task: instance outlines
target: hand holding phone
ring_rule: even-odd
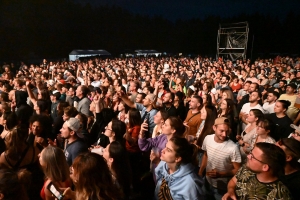
[[[62,192],[58,189],[56,188],[52,182],[50,182],[47,187],[47,188],[53,195],[56,199],[61,200],[65,197],[64,196]]]

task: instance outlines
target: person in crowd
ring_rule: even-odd
[[[297,86],[294,84],[288,84],[286,88],[285,94],[281,94],[279,98],[279,100],[286,100],[291,102],[291,103],[287,111],[286,112],[287,116],[293,121],[296,119],[299,109],[294,106],[297,96],[295,93]]]
[[[274,144],[267,143],[261,142],[263,143],[257,143],[254,148],[247,156],[247,162],[245,166],[241,167],[235,175],[230,181],[228,185],[227,193],[222,197],[222,200],[237,199],[285,199],[287,200],[292,199],[291,195],[288,189],[279,179],[280,173],[284,172],[285,163],[286,157],[284,151],[279,147]]]
[[[80,112],[86,115],[87,116],[89,116],[89,107],[91,102],[88,98],[87,96],[89,92],[89,91],[88,87],[84,85],[81,85],[77,87],[76,91],[76,95],[79,99],[77,103],[77,106],[73,106],[77,108],[78,112]]]
[[[28,185],[28,181],[30,174],[24,170],[15,171],[15,170],[5,168],[1,168],[0,171],[0,197],[1,199],[14,200],[16,199],[21,200],[29,200],[26,189],[26,185]]]
[[[184,103],[184,95],[183,93],[178,91],[178,92],[175,93],[174,102],[174,104],[173,104],[176,109],[177,115],[178,116],[179,116],[182,121],[184,121],[186,117],[186,109]]]
[[[202,149],[204,152],[201,165],[198,173],[202,178],[204,175],[203,173],[206,169],[205,182],[205,194],[206,198],[210,198],[221,199],[223,195],[227,192],[227,184],[232,177],[236,174],[241,165],[241,157],[239,149],[237,145],[230,140],[228,138],[230,126],[228,119],[224,117],[220,117],[215,120],[213,127],[215,134],[207,135],[204,140],[202,145]]]
[[[238,103],[242,100],[243,96],[244,96],[249,93],[248,92],[251,82],[252,83],[251,81],[248,81],[243,84],[243,88],[239,90],[236,98]]]
[[[250,87],[249,85],[248,93],[242,97],[242,98],[237,105],[237,109],[239,113],[240,112],[244,104],[245,104],[250,102],[250,97],[251,93],[255,91],[259,91],[259,85],[256,83],[252,83],[251,81]]]
[[[152,138],[154,138],[162,134],[162,127],[165,121],[168,117],[168,115],[167,111],[166,111],[162,109],[160,109],[156,114],[154,117],[154,122],[156,125],[154,128],[152,135]]]
[[[106,146],[106,147],[103,151],[103,157],[106,161],[111,173],[114,185],[116,185],[118,189],[120,189],[124,195],[125,200],[129,199],[130,193],[130,188],[132,181],[132,173],[133,171],[131,169],[126,151],[124,147],[121,143],[117,141],[113,141],[113,142]]]
[[[300,142],[292,138],[283,138],[277,142],[276,145],[280,147],[284,152],[286,156],[286,163],[284,169],[284,175],[280,175],[280,179],[285,186],[287,186],[292,195],[293,199],[299,199],[300,195],[299,188],[297,187],[300,180],[300,165],[298,161],[300,157]]]
[[[135,103],[131,101],[128,98],[124,93],[120,92],[118,92],[119,97],[126,103],[129,107],[138,109],[141,113],[142,122],[144,122],[146,121],[149,126],[148,125],[147,137],[151,137],[153,130],[155,126],[153,118],[157,111],[158,110],[154,109],[153,105],[155,102],[155,98],[156,98],[154,94],[151,94],[147,95],[143,101],[143,104]]]
[[[16,90],[15,92],[15,96],[16,112],[17,117],[18,115],[18,120],[19,120],[21,124],[23,124],[28,127],[29,127],[29,120],[32,114],[33,114],[33,109],[25,102],[27,102],[27,98],[28,96],[27,92],[19,90]]]
[[[124,122],[126,122],[129,120],[126,118],[126,114],[127,115],[130,108],[129,107],[124,101],[120,101],[119,105],[118,106],[118,110],[119,112],[117,116],[118,119]]]
[[[47,146],[49,147],[44,148],[40,154],[39,157],[40,166],[42,167],[44,173],[46,178],[42,189],[41,190],[40,194],[42,199],[45,200],[54,200],[56,199],[53,195],[49,189],[49,185],[53,185],[56,188],[65,188],[70,187],[72,186],[72,182],[70,178],[69,166],[65,158],[64,152],[59,148],[57,147],[51,146]]]
[[[79,154],[87,151],[88,149],[87,145],[85,144],[83,140],[81,140],[85,137],[79,132],[80,126],[80,121],[75,118],[71,118],[65,122],[62,127],[60,131],[61,133],[61,137],[66,140],[66,142],[64,150],[67,162],[70,167],[74,161],[74,160]],[[55,145],[55,140],[54,142],[50,142],[51,145]]]
[[[162,98],[162,101],[163,109],[167,111],[169,117],[170,116],[177,116],[177,112],[176,109],[173,104],[174,102],[175,94],[171,92],[166,92]]]
[[[263,109],[265,114],[269,114],[274,113],[275,102],[276,102],[279,97],[279,93],[275,91],[270,91],[272,92],[268,92],[268,95],[266,101],[263,105]]]
[[[267,119],[273,124],[277,127],[273,129],[275,130],[271,133],[271,137],[275,139],[275,141],[277,141],[281,138],[285,138],[289,136],[293,131],[293,130],[290,126],[290,124],[294,123],[292,121],[287,115],[286,112],[288,109],[291,103],[291,102],[284,100],[277,100],[274,107],[274,113],[270,114],[266,114],[265,117]]]
[[[236,141],[237,139],[239,146],[240,144],[240,149],[243,161],[246,157],[246,153],[247,155],[252,149],[251,145],[250,147],[251,140],[253,137],[257,132],[258,122],[264,118],[264,116],[262,112],[260,110],[256,109],[251,109],[248,116],[247,116],[246,120],[248,123],[244,130],[243,129],[242,133],[236,136]]]
[[[108,166],[103,157],[97,154],[93,153],[87,152],[76,157],[70,171],[71,173],[71,178],[75,186],[76,191],[72,191],[70,187],[66,188],[63,192],[63,196],[67,199],[71,199],[73,200],[78,199],[85,200],[96,199],[117,200],[122,199],[122,195],[118,187],[114,184],[112,176],[109,170]]]
[[[201,188],[203,185],[203,181],[199,178],[195,172],[195,166],[192,164],[195,164],[194,157],[194,149],[192,145],[184,138],[173,137],[167,142],[166,146],[162,151],[160,156],[161,160],[155,171],[156,180],[155,199],[195,199],[203,199],[203,192]]]
[[[188,111],[186,119],[184,121],[184,125],[188,127],[189,129],[189,135],[196,136],[197,131],[202,121],[200,111],[202,109],[203,105],[203,101],[201,97],[196,95],[194,95],[191,99],[190,103],[189,104],[189,108],[190,110]]]
[[[257,109],[263,112],[264,112],[262,107],[259,103],[259,101],[261,98],[261,93],[257,92],[259,91],[253,91],[249,97],[249,103],[244,104],[240,112],[239,116],[241,121],[243,122],[242,127],[244,130],[246,126],[249,122],[248,123],[247,118],[250,112],[250,110],[255,109]]]

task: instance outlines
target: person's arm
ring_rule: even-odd
[[[236,194],[235,193],[235,189],[237,181],[237,180],[235,176],[229,181],[227,188],[227,192],[222,198],[222,200],[237,200]]]
[[[207,158],[207,153],[205,150],[202,158],[202,161],[198,174],[200,177],[203,177],[203,173],[207,165],[207,160],[208,156]]]
[[[248,124],[247,119],[246,121],[247,115],[247,114],[241,111],[239,115],[239,117],[243,123]]]
[[[131,145],[135,145],[133,144],[137,143],[138,138],[139,134],[139,130],[135,127],[134,126],[131,130],[130,128],[126,130],[125,137],[125,138],[128,142]],[[131,131],[131,135],[130,133]]]
[[[29,81],[26,81],[26,86],[27,92],[29,96],[30,100],[34,105],[37,101],[32,91],[29,87],[30,83]]]
[[[241,166],[241,163],[233,162],[232,161],[233,167],[233,169],[229,171],[216,171],[218,170],[207,171],[207,176],[212,177],[210,178],[215,178],[230,177],[234,176],[237,172]]]
[[[129,96],[126,96],[123,92],[119,91],[121,92],[118,92],[118,96],[125,102],[125,104],[132,108],[137,108],[136,103],[132,102],[128,97]]]

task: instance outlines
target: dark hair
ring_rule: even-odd
[[[178,103],[183,102],[184,98],[185,97],[183,92],[177,91],[175,94],[175,96],[178,96],[179,101],[180,102]]]
[[[81,85],[81,88],[82,94],[84,97],[87,96],[90,91],[88,87],[84,85]]]
[[[110,145],[108,150],[110,159],[111,158],[113,158],[113,163],[112,161],[111,167],[112,171],[116,173],[116,178],[122,189],[126,197],[129,196],[130,191],[131,177],[132,173],[129,162],[126,150],[122,144],[117,141],[113,141]]]
[[[293,157],[292,161],[290,161],[292,164],[296,166],[299,165],[298,161],[300,157],[300,142],[297,140],[293,138],[282,138],[281,140],[282,145],[286,146],[285,151],[289,152],[287,153],[289,154]]]
[[[197,100],[200,104],[199,110],[200,109],[203,107],[203,101],[202,97],[201,97],[197,95],[193,95],[193,98],[197,99]]]
[[[264,115],[261,110],[257,109],[252,109],[248,112],[251,113],[249,112],[253,112],[254,116],[259,119],[257,121],[257,122],[263,119],[264,119]]]
[[[206,96],[206,106],[213,106],[212,99],[211,95],[207,93],[208,94],[203,94],[202,96],[206,95],[204,96]]]
[[[176,130],[173,136],[173,137],[177,136],[175,137],[182,137],[185,131],[185,126],[184,126],[182,121],[179,117],[171,116],[169,117],[168,118],[169,122],[170,120],[170,126],[174,129]]]
[[[217,118],[217,111],[215,107],[213,106],[206,106],[204,107],[207,113],[207,117],[206,117],[204,126],[200,135],[198,139],[197,140],[197,145],[201,147],[204,140],[204,139],[207,135],[214,134],[213,126],[216,118]]]
[[[143,93],[137,93],[142,96],[142,100],[145,99],[146,95],[146,94],[142,92]]]
[[[170,98],[172,101],[173,104],[175,96],[174,93],[170,92],[169,92],[164,93],[166,94],[170,94]]]
[[[273,94],[276,98],[277,99],[278,99],[280,95],[279,94],[277,91],[270,91],[269,94]]]
[[[0,168],[0,193],[3,194],[5,200],[9,200],[22,199],[26,197],[27,195],[23,186],[26,184],[28,184],[27,180],[23,180],[26,179],[30,179],[30,174],[25,170],[21,170],[17,172],[11,169],[6,168],[2,168],[1,170]]]
[[[251,93],[257,93],[259,98],[261,99],[262,98],[262,94],[258,91],[254,91]]]
[[[271,131],[273,126],[273,125],[269,120],[265,119],[261,119],[257,121],[257,125],[260,124],[261,124],[262,128],[264,128],[267,132],[268,130]]]
[[[267,164],[268,164],[271,169],[273,174],[278,176],[279,175],[283,173],[284,173],[284,168],[286,160],[286,156],[283,150],[279,147],[274,144],[267,143],[263,142],[258,142],[260,143],[256,143],[255,147],[259,148],[263,153],[262,156],[262,161]]]
[[[291,104],[291,102],[286,100],[278,100],[276,101],[281,103],[283,108],[286,109],[287,112],[288,108]]]
[[[58,107],[57,105],[58,113],[59,115],[63,115],[64,113],[64,109],[69,106],[69,103],[67,102],[59,102]]]
[[[255,91],[258,91],[259,89],[259,84],[258,83],[254,83],[252,82],[251,84],[255,85]]]
[[[136,108],[131,108],[128,113],[129,121],[129,127],[139,126],[143,123],[142,122],[141,116],[139,110],[135,109]]]
[[[169,140],[174,144],[173,149],[174,147],[176,157],[181,157],[181,161],[180,163],[184,164],[191,163],[197,165],[197,159],[194,150],[195,145],[190,144],[185,138],[177,137],[173,137]]]
[[[103,157],[95,153],[87,152],[88,153],[81,154],[76,157],[72,165],[74,169],[74,174],[77,178],[77,182],[75,182],[76,190],[76,199],[105,199],[107,200],[120,199],[119,191],[113,183],[111,174],[109,170],[108,166]]]
[[[1,115],[3,115],[3,119],[6,120],[6,127],[8,130],[12,130],[14,127],[18,125],[18,118],[15,112],[7,111],[9,112],[5,112]]]
[[[6,102],[8,102],[9,101],[8,94],[9,93],[3,92],[2,91],[1,96],[2,100]]]
[[[126,124],[123,122],[115,118],[113,119],[112,120],[112,130],[115,134],[115,141],[119,141],[119,142],[123,143],[124,139],[123,141],[123,136],[126,132]]]
[[[79,119],[81,125],[81,129],[84,130],[88,129],[87,128],[88,121],[88,117],[84,114],[79,112],[77,115]]]
[[[41,113],[48,111],[48,105],[47,101],[42,99],[38,99],[37,102],[37,108],[38,106],[40,110],[40,114]]]
[[[157,112],[160,112],[163,120],[166,121],[164,120],[168,119],[169,115],[168,117],[168,113],[165,109],[161,109]]]
[[[77,109],[75,107],[71,106],[64,107],[64,110],[63,110],[65,114],[69,117],[75,117],[78,113]]]

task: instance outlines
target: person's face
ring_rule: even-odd
[[[163,121],[163,119],[161,115],[161,112],[160,111],[158,112],[154,115],[154,122],[157,126],[157,124],[161,124]]]
[[[36,121],[31,125],[31,130],[34,135],[39,136],[41,134],[42,128],[40,122]]]
[[[64,121],[66,121],[70,118],[65,112],[63,116],[62,116]]]
[[[123,104],[124,103],[119,103],[118,107],[118,111],[123,111],[125,108]]]
[[[227,102],[224,100],[222,100],[220,107],[221,110],[223,110],[227,109]]]
[[[253,112],[251,111],[250,110],[248,117],[246,118],[247,122],[252,123],[256,121],[257,119]]]
[[[224,84],[227,83],[226,77],[222,77],[220,82],[222,83],[220,84]]]
[[[164,104],[165,103],[170,103],[171,98],[171,94],[169,93],[168,93],[164,95],[162,100]]]
[[[130,82],[130,85],[129,90],[131,91],[135,91],[136,89],[136,87],[134,83],[132,82]]]
[[[254,84],[250,84],[249,91],[250,93],[255,91],[256,89],[256,85]]]
[[[166,135],[170,135],[174,133],[175,133],[176,130],[172,127],[171,128],[170,121],[168,118],[162,126],[162,133]]]
[[[140,95],[139,93],[136,97],[136,103],[141,103],[143,101],[141,93]]]
[[[203,104],[205,104],[207,103],[207,94],[205,94],[202,96]]]
[[[112,130],[112,122],[109,122],[107,126],[105,128],[104,136],[105,135],[108,137],[113,137],[114,136],[114,132]]]
[[[249,97],[249,102],[251,103],[255,102],[259,100],[259,96],[257,92],[252,92]]]
[[[160,159],[163,161],[165,161],[167,163],[175,163],[179,161],[180,161],[180,159],[176,157],[176,153],[174,147],[175,146],[173,142],[169,141],[168,141],[165,148],[162,150]]]
[[[218,142],[222,142],[226,141],[229,133],[229,126],[226,124],[220,124],[218,125],[214,125],[213,128],[215,132],[215,141]]]
[[[200,112],[201,116],[200,116],[202,120],[205,120],[207,116],[207,112],[205,108],[206,107],[203,107]]]
[[[191,100],[189,104],[189,108],[192,109],[197,109],[200,105],[200,104],[196,98],[191,98]]]
[[[295,90],[296,89],[291,88],[293,87],[287,86],[286,91],[287,94],[293,94]]]
[[[283,106],[281,105],[283,104],[277,101],[275,104],[274,108],[274,112],[276,113],[280,113],[285,112],[285,110]]]
[[[279,88],[283,88],[285,84],[283,83],[285,82],[280,81],[279,84]]]
[[[151,105],[152,102],[151,101],[148,95],[142,100],[144,106],[146,107],[150,105]]]
[[[273,93],[269,93],[267,97],[267,102],[272,102],[276,100],[276,95],[275,97]]]
[[[255,173],[258,173],[262,171],[262,168],[264,164],[262,158],[263,153],[259,148],[255,147],[254,148],[247,156],[247,160],[246,167],[251,171]]]
[[[61,137],[66,139],[70,138],[71,134],[70,136],[70,133],[67,123],[65,122],[60,130],[61,134]]]
[[[6,123],[6,120],[4,120],[3,115],[3,113],[0,118],[0,123],[3,127]]]
[[[245,83],[243,88],[244,88],[245,91],[248,91],[249,90],[250,84],[249,83]]]
[[[259,135],[265,135],[269,133],[269,131],[267,131],[264,127],[264,125],[261,121],[259,124],[258,122],[257,128],[257,132],[255,132]]]
[[[78,86],[76,90],[76,96],[80,96],[82,94],[81,87],[82,86]]]
[[[149,92],[147,87],[144,87],[143,89],[143,93],[148,94]],[[144,81],[143,83],[145,83]]]
[[[203,90],[206,91],[207,89],[207,84],[205,82],[203,85]]]
[[[228,96],[226,92],[223,92],[222,95],[222,99],[224,99],[228,98]]]

